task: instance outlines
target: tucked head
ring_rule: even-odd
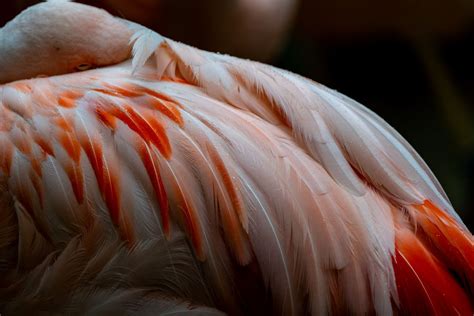
[[[103,10],[73,2],[56,0],[43,3],[30,7],[0,29],[0,83],[8,82],[21,79],[26,79],[42,75],[48,76],[69,73],[95,67],[111,65],[126,60],[130,55],[130,48],[129,43],[132,32],[123,21],[112,16]]]

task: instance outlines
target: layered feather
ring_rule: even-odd
[[[411,311],[405,292],[400,293],[400,271],[405,271],[402,259],[424,261],[435,257],[445,275],[444,264],[472,282],[472,269],[469,258],[473,250],[472,237],[456,215],[435,177],[406,141],[370,110],[330,89],[290,73],[264,65],[201,51],[169,40],[142,28],[134,36],[133,60],[112,67],[58,77],[34,79],[0,86],[0,168],[5,220],[1,220],[0,249],[24,268],[17,272],[9,262],[0,267],[7,275],[1,279],[11,300],[2,301],[2,308],[21,311],[21,302],[33,298],[42,303],[50,300],[55,287],[45,288],[42,284],[71,285],[76,289],[60,308],[81,308],[75,302],[90,302],[90,311],[116,310],[117,306],[133,306],[132,311],[187,309],[189,300],[199,306],[218,307],[232,314],[255,312],[242,297],[271,298],[274,310],[282,314],[390,314],[394,311]],[[117,283],[110,287],[106,277],[91,279],[90,264],[125,270],[110,274]],[[418,230],[424,233],[414,238],[429,254],[414,258],[402,242]],[[244,293],[246,272],[257,290],[259,281],[269,293]],[[106,237],[102,248],[87,248],[81,243]],[[150,297],[144,292],[150,279],[157,294]],[[130,272],[142,263],[147,267],[138,275]],[[468,310],[473,307],[462,298],[458,305]],[[18,240],[12,241],[12,234],[18,230]],[[195,311],[216,312],[202,307]],[[452,304],[449,296],[442,304]],[[93,305],[105,298],[104,305]],[[180,238],[185,233],[187,245]],[[457,254],[453,260],[447,254]]]

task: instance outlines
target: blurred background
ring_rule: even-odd
[[[104,8],[114,14],[148,26],[171,38],[205,49],[222,52],[270,63],[313,79],[352,97],[378,113],[401,133],[424,158],[442,184],[456,209],[472,232],[474,226],[474,1],[468,0],[289,0],[88,0],[79,1]],[[28,0],[16,0],[1,3],[0,26],[5,23],[26,7],[40,1]]]

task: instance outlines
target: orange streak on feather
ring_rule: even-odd
[[[24,93],[28,94],[32,92],[32,89],[30,85],[24,82],[18,82],[14,84],[13,83],[13,87],[17,90]]]
[[[103,152],[103,148],[98,140],[82,141],[82,146],[91,164],[95,174],[100,191],[109,211],[112,222],[119,228],[119,231],[123,239],[127,240],[131,245],[134,241],[133,230],[129,221],[121,212],[120,193],[120,183],[115,169],[111,170],[111,166],[106,163]]]
[[[393,263],[400,303],[401,314],[422,315],[472,315],[473,311],[471,304],[467,295],[441,262],[433,255],[431,254],[421,241],[412,232],[407,229],[401,228],[396,228],[396,248]]]
[[[116,86],[111,84],[105,83],[102,85],[114,93],[114,95],[119,95],[127,97],[138,97],[143,95],[144,94],[141,90],[135,89],[135,86],[131,84],[124,84],[121,86]]]
[[[103,83],[103,86],[107,89],[94,89],[96,91],[113,96],[121,97],[134,98],[141,97],[146,94],[150,97],[143,102],[148,103],[154,108],[159,111],[173,121],[182,127],[183,121],[181,115],[177,108],[178,103],[167,95],[136,85],[132,84],[122,84],[121,86],[117,86],[106,83]],[[104,111],[102,111],[99,115],[103,115]]]
[[[39,133],[35,133],[33,136],[33,138],[37,145],[40,146],[43,151],[47,154],[51,156],[54,156],[54,152],[52,147],[50,143],[42,137]]]
[[[243,229],[248,227],[248,220],[245,211],[243,210],[242,203],[235,187],[232,179],[222,159],[215,148],[211,145],[207,146],[210,157],[221,177],[231,201],[233,208],[233,210],[222,211],[220,212],[225,232],[228,237],[231,244],[232,248],[235,253],[237,258],[241,264],[245,264],[249,262],[251,258],[250,250],[248,248],[247,241]]]
[[[150,95],[154,97],[159,99],[177,104],[177,102],[169,96],[165,94],[156,91],[139,85],[129,83],[125,83],[120,86],[112,85],[113,84],[104,83],[103,86],[108,89],[97,89],[97,91],[106,93],[112,95],[116,96],[133,97],[139,97],[145,94]]]
[[[168,159],[171,155],[171,146],[170,144],[164,128],[159,121],[154,118],[153,116],[149,115],[145,117],[137,112],[130,105],[124,105],[122,110],[117,109],[114,114],[117,117],[124,122],[127,126],[138,134],[144,141],[153,143],[164,157]]]
[[[235,186],[231,176],[223,161],[221,157],[213,146],[209,146],[207,147],[211,159],[215,165],[223,181],[225,187],[229,196],[235,212],[236,212],[243,226],[246,227],[248,226],[248,220],[245,212],[242,206],[242,201]]]
[[[67,175],[69,179],[76,199],[78,203],[82,203],[84,198],[84,181],[82,171],[80,165],[79,165],[81,153],[81,148],[80,144],[77,140],[70,132],[64,131],[59,131],[58,140],[69,156],[73,160],[64,162],[64,168]],[[69,125],[65,130],[70,130]],[[67,123],[66,119],[63,121]]]
[[[98,92],[112,96],[119,96],[121,95],[114,90],[110,90],[98,88],[97,88],[93,90],[97,92]]]
[[[95,111],[100,121],[110,128],[114,130],[116,127],[116,117],[109,113],[104,109],[100,107],[96,107]]]
[[[65,166],[65,171],[69,179],[76,199],[78,203],[82,203],[84,199],[84,181],[81,166],[71,161],[68,161]]]
[[[31,164],[32,169],[40,178],[42,175],[42,171],[40,159],[36,158],[32,158],[30,162]]]
[[[86,141],[82,142],[82,146],[91,164],[95,174],[98,184],[99,188],[102,193],[105,186],[104,179],[104,171],[102,155],[103,155],[102,147],[99,141],[92,140],[90,141]]]
[[[75,105],[77,99],[83,96],[83,94],[77,91],[67,90],[69,91],[65,91],[59,96],[58,100],[58,104],[63,107],[66,108],[73,108],[77,105]]]
[[[205,258],[202,242],[202,233],[199,226],[199,220],[195,208],[178,186],[176,186],[175,190],[177,193],[177,202],[182,212],[180,213],[184,216],[184,221],[187,232],[190,237],[193,246],[196,253],[197,258],[203,262]]]
[[[63,131],[71,132],[73,129],[70,123],[66,118],[62,116],[59,116],[54,119],[54,125],[58,127]]]
[[[152,98],[148,100],[148,101],[151,106],[162,113],[180,126],[184,125],[183,124],[183,120],[181,116],[181,114],[174,104],[168,101],[164,101],[156,98]]]
[[[84,181],[82,172],[81,168],[79,164],[81,155],[81,146],[76,137],[73,136],[69,131],[72,129],[67,121],[64,119],[60,121],[65,123],[64,130],[59,130],[58,140],[68,155],[72,160],[64,162],[64,169],[69,179],[76,199],[78,203],[82,203],[84,198]]]
[[[28,156],[32,155],[31,154],[32,148],[30,140],[23,134],[21,136],[17,134],[13,137],[10,137],[10,138],[15,146],[24,154]]]
[[[174,103],[175,104],[179,104],[174,99],[167,95],[151,89],[144,87],[136,85],[132,87],[137,91],[139,91],[142,93],[147,94],[162,100]]]
[[[170,234],[169,204],[168,203],[167,193],[166,192],[160,174],[159,167],[156,163],[157,159],[156,155],[147,144],[141,144],[140,147],[139,153],[153,187],[159,204],[163,228],[166,237],[169,238]]]
[[[425,201],[424,205],[415,206],[418,211],[417,220],[431,241],[431,243],[442,257],[442,260],[463,277],[467,277],[472,290],[474,290],[474,240],[472,235],[460,227],[454,219],[440,209],[435,205],[429,201]]]
[[[78,163],[80,159],[81,149],[80,145],[76,138],[71,135],[71,133],[65,132],[60,132],[59,139],[58,139],[63,148],[65,149],[70,158],[74,160],[77,164]]]

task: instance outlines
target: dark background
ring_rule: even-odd
[[[474,1],[408,0],[356,0],[341,0],[329,1],[308,0],[303,2],[286,49],[278,61],[278,65],[314,79],[355,99],[372,109],[398,130],[423,157],[440,181],[456,209],[472,233],[474,226]]]
[[[313,79],[339,91],[361,102],[383,117],[407,139],[426,161],[440,181],[458,212],[472,232],[474,227],[474,4],[472,0],[443,1],[439,0],[300,0],[283,46],[267,62]],[[210,48],[213,44],[205,37],[213,30],[205,27],[206,19],[201,16],[209,11],[205,3],[213,0],[174,0],[174,14],[161,14],[160,19],[150,16],[148,20],[165,21],[153,23],[153,27],[170,37],[188,41],[201,48]],[[0,4],[0,26],[12,18],[23,8],[36,1],[20,0]],[[107,8],[112,13],[127,18],[141,1],[131,2],[130,9],[115,10],[109,1],[84,1]],[[167,21],[176,21],[180,30],[175,32]],[[175,34],[186,34],[183,38]],[[149,10],[145,14],[154,14]]]

